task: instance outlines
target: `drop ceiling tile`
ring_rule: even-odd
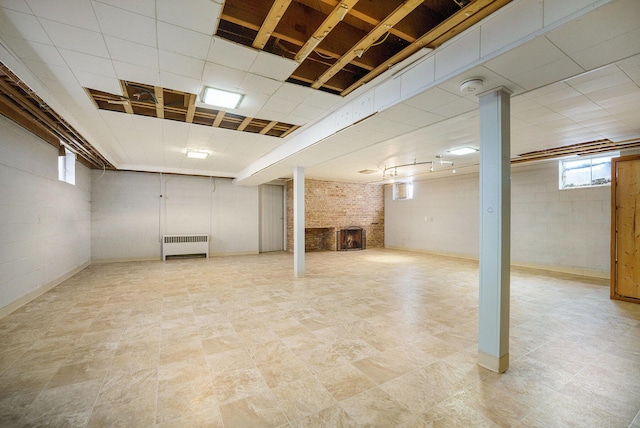
[[[460,98],[453,102],[444,105],[439,109],[434,112],[444,117],[449,118],[466,113],[473,110],[477,110],[478,108],[477,98],[475,99]]]
[[[204,68],[204,61],[171,52],[160,50],[159,53],[159,60],[160,70],[187,77],[194,79],[200,80],[202,76]]]
[[[105,36],[104,38],[112,60],[128,63],[150,68],[158,68],[159,64],[159,57],[158,50],[152,47],[117,38],[110,36]]]
[[[562,51],[552,44],[550,41],[543,37],[537,37],[516,49],[507,52],[485,63],[484,66],[489,69],[502,76],[509,78],[521,75],[529,71],[561,59],[565,57]]]
[[[67,66],[57,66],[34,61],[23,61],[29,70],[41,79],[59,80],[66,83],[77,82],[75,77],[71,71]]]
[[[543,25],[543,2],[535,0],[513,2],[500,9],[486,19],[482,24],[481,51],[481,56],[484,57],[505,47],[541,29]]]
[[[588,98],[597,103],[603,106],[605,106],[621,102],[625,97],[640,93],[640,88],[632,81],[621,82],[623,83],[610,86],[606,88],[591,92],[587,94]]]
[[[110,58],[104,41],[101,33],[87,30],[52,21],[42,19],[40,21],[43,27],[56,47],[72,50],[106,58]]]
[[[606,65],[633,55],[640,53],[640,28],[632,31],[584,50],[572,55],[573,59],[586,70],[589,70]]]
[[[264,108],[260,109],[255,115],[255,117],[262,119],[268,120],[272,120],[282,122],[286,122],[287,113],[282,113]]]
[[[433,123],[443,120],[445,118],[439,115],[423,111],[407,105],[399,104],[386,110],[380,114],[383,118],[417,127],[427,126]]]
[[[282,82],[256,75],[255,74],[247,73],[244,78],[240,86],[240,87],[244,93],[251,93],[255,92],[259,94],[266,95],[273,95],[282,84]]]
[[[113,61],[113,65],[118,79],[132,81],[156,86],[160,86],[160,76],[158,68],[150,68],[117,61]]]
[[[22,13],[7,9],[2,9],[2,13],[0,13],[0,36],[8,36],[20,38],[45,44],[52,44],[51,40],[42,27],[39,21],[34,15]]]
[[[208,61],[233,68],[247,72],[257,57],[258,51],[252,49],[226,40],[218,37],[213,37],[207,58]]]
[[[180,54],[202,60],[206,60],[211,41],[211,37],[204,34],[166,23],[158,22],[157,25],[159,49]]]
[[[524,73],[517,76],[510,77],[510,80],[522,87],[529,90],[538,88],[551,83],[560,81],[584,72],[584,70],[568,57],[565,57]]]
[[[438,80],[444,78],[458,70],[462,67],[475,61],[480,58],[480,27],[470,29],[459,38],[455,38],[440,47],[440,51],[435,54],[435,79]]]
[[[100,31],[91,3],[84,0],[49,0],[45,1],[39,0],[27,0],[27,3],[36,16],[46,19],[82,28],[93,31]]]
[[[343,101],[343,98],[338,95],[316,90],[311,93],[303,102],[311,106],[316,107],[327,110],[333,108],[339,103]]]
[[[455,101],[461,98],[460,96],[436,87],[435,87],[419,94],[403,102],[408,105],[419,109],[425,111],[435,112],[444,105]]]
[[[66,63],[55,47],[51,45],[34,42],[19,38],[4,36],[3,39],[9,46],[21,59],[26,60],[37,61],[53,65],[62,66],[66,66]]]
[[[121,89],[119,80],[115,78],[111,78],[96,74],[84,72],[74,72],[77,78],[79,83],[84,87],[98,90],[110,93],[120,93]]]
[[[435,80],[435,54],[425,59],[420,60],[416,65],[411,66],[404,70],[400,71],[394,75],[394,79],[400,84],[401,94],[402,97],[406,97],[416,93],[421,89],[430,84]]]
[[[25,13],[31,14],[32,12],[25,0],[0,0],[0,7],[20,12]]]
[[[300,85],[285,82],[278,89],[273,96],[291,101],[297,101],[298,103],[303,101],[315,92],[312,88],[300,86]]]
[[[267,95],[251,93],[247,93],[243,99],[241,103],[239,108],[230,111],[234,113],[249,117],[253,117],[256,116],[257,112],[262,109],[269,98],[269,96]]]
[[[203,85],[209,86],[221,89],[236,91],[240,88],[241,84],[247,74],[238,70],[209,62],[206,62],[203,74]]]
[[[94,0],[94,3],[101,3],[106,4],[122,9],[139,14],[153,18],[155,18],[156,13],[156,9],[155,0],[138,0],[134,1],[128,0]]]
[[[271,96],[264,105],[263,108],[264,109],[284,114],[288,114],[292,112],[296,107],[297,103],[293,102],[290,100],[283,98],[279,98],[275,96]]]
[[[293,72],[299,65],[296,61],[261,51],[258,54],[251,66],[249,72],[265,77],[277,80],[284,82]]]
[[[315,119],[327,113],[327,111],[323,109],[311,106],[311,105],[300,103],[294,110],[290,115],[300,117],[305,119],[305,122]]]
[[[152,18],[100,3],[95,3],[94,6],[100,25],[102,32],[107,35],[153,47],[157,47],[156,38],[156,22]]]
[[[177,90],[189,93],[198,94],[201,90],[201,83],[200,79],[194,79],[184,76],[164,71],[160,71],[160,86],[165,88]]]
[[[157,16],[158,20],[170,23],[208,35],[213,35],[221,9],[221,4],[208,0],[190,0],[189,7],[184,7],[184,3],[174,0],[156,0],[156,6]]]
[[[63,49],[59,49],[60,53],[68,65],[74,73],[79,72],[86,72],[112,78],[116,78],[115,73],[110,59],[103,58],[90,55],[79,52]]]

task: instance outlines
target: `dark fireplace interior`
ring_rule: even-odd
[[[361,250],[366,248],[366,232],[363,228],[357,227],[351,227],[337,231],[337,251],[357,250]]]

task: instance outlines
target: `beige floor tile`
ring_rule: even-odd
[[[477,262],[416,253],[376,249],[359,252],[308,252],[305,278],[293,278],[291,253],[148,262],[94,264],[0,321],[0,426],[154,426],[367,426],[623,426],[640,427],[640,305],[610,300],[607,281],[522,269],[511,270],[511,364],[508,372],[498,375],[477,366]]]

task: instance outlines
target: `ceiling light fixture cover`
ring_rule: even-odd
[[[232,109],[237,109],[245,95],[237,93],[209,87],[205,87],[202,98],[203,103],[215,106]]]
[[[470,147],[460,147],[462,148],[453,149],[448,151],[449,154],[458,156],[465,155],[477,152],[479,150],[478,149]]]
[[[188,149],[186,152],[186,156],[190,158],[201,159],[206,159],[209,155],[209,153],[203,151],[193,150]]]

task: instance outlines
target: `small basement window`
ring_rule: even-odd
[[[61,147],[60,152],[58,158],[58,176],[59,180],[70,184],[75,186],[75,169],[76,155],[65,147]]]
[[[611,181],[611,159],[618,154],[574,160],[560,160],[560,189],[565,189],[606,185],[610,185]]]
[[[413,199],[413,182],[398,182],[393,184],[393,200],[408,200]]]

